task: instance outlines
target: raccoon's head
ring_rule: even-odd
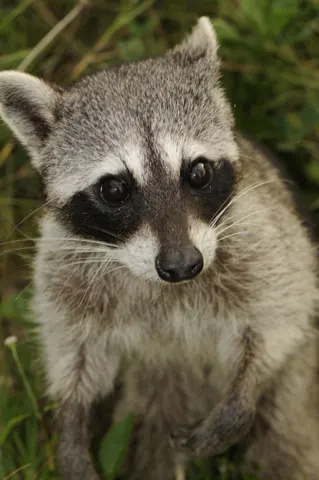
[[[219,71],[216,35],[208,18],[201,18],[190,36],[182,43],[161,57],[122,65],[85,78],[67,90],[52,86],[30,75],[13,71],[0,73],[0,100],[2,117],[29,151],[33,163],[43,177],[50,208],[57,221],[74,235],[105,241],[105,251],[137,276],[169,282],[179,282],[194,278],[213,263],[217,245],[216,234],[211,222],[231,196],[238,154],[233,131],[233,119],[230,108],[219,85]]]

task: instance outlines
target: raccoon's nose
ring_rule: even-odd
[[[201,253],[197,248],[191,246],[178,250],[172,249],[164,250],[157,256],[155,261],[157,272],[162,279],[168,282],[178,282],[191,279],[197,276],[203,270],[203,257]]]

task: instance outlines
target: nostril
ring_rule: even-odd
[[[174,278],[175,274],[175,271],[171,269],[169,269],[164,272],[166,273],[168,277]]]
[[[186,271],[190,274],[188,275],[196,276],[203,268],[203,257],[201,253],[198,249],[194,248],[189,254],[189,262],[187,268],[186,266]]]
[[[156,268],[161,278],[165,280],[170,281],[174,280],[175,276],[175,271],[171,268],[165,265],[165,261],[161,255],[159,255],[156,259]]]
[[[191,267],[191,273],[196,274],[194,273],[198,273],[197,272],[200,267],[200,263],[197,263]]]
[[[169,280],[174,280],[176,274],[173,269],[168,269],[160,268],[160,271],[162,278]]]

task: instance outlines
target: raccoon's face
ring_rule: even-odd
[[[193,279],[213,263],[217,245],[216,233],[212,223],[231,196],[235,179],[235,172],[238,155],[233,135],[233,122],[230,109],[218,84],[218,64],[215,34],[208,20],[202,18],[187,41],[162,57],[122,66],[86,78],[67,91],[55,89],[31,76],[15,72],[3,72],[0,76],[0,103],[3,117],[30,152],[34,163],[43,176],[50,208],[56,219],[75,235],[104,242],[106,255],[128,268],[136,276],[169,282],[178,282]]]

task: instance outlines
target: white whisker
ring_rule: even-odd
[[[62,269],[65,267],[68,267],[76,265],[95,264],[97,263],[100,264],[105,262],[106,261],[105,256],[102,257],[102,258],[94,260],[95,259],[86,259],[81,261],[67,262],[63,262]],[[30,267],[34,265],[34,264],[33,260],[31,263],[28,263],[20,266],[26,267]],[[110,257],[106,259],[111,262],[114,260]]]
[[[99,284],[101,279],[114,271],[124,268],[124,266],[122,265],[114,268],[108,271],[105,271],[110,262],[103,262],[100,268],[98,268],[83,296],[80,303],[79,308],[81,305],[85,297],[88,293],[92,285],[97,277],[99,272],[101,272],[99,279],[100,280],[95,283]],[[88,310],[89,302],[89,297],[88,299],[87,306],[85,312]],[[86,314],[83,316],[83,320],[85,318]],[[105,267],[105,268],[102,267],[106,266]]]
[[[33,215],[53,202],[54,202],[55,199],[53,199],[46,202],[42,205],[36,209],[34,210],[20,221],[14,228],[11,232],[6,235],[4,239],[5,240],[11,236],[19,227]]]
[[[42,238],[38,239],[38,243],[45,241],[49,242],[53,240],[54,241],[65,241],[79,243],[95,244],[105,246],[110,246],[114,248],[119,248],[118,246],[112,243],[102,241],[87,239],[78,238],[74,237],[50,237],[48,238]]]
[[[111,250],[107,248],[100,248],[94,247],[96,248],[82,247],[65,247],[61,246],[61,247],[52,249],[52,252],[72,252],[76,254],[79,253],[93,253],[91,254],[98,253],[103,253],[110,254]],[[50,250],[47,251],[50,252]]]
[[[226,225],[234,219],[238,220],[238,216],[234,215],[231,216],[227,218],[219,225],[215,228],[215,231],[218,231],[224,225]],[[255,213],[254,211],[246,216],[240,218],[240,220],[244,220],[242,219],[247,218],[251,215],[254,215]],[[263,209],[256,211],[258,213],[263,210],[267,210],[266,209]]]
[[[29,250],[31,249],[29,248],[35,248],[33,247],[22,247],[18,249],[7,250],[1,253],[0,256],[1,257],[7,255],[5,254],[9,254],[22,251]]]
[[[216,224],[219,219],[232,204],[244,195],[248,193],[254,189],[258,188],[266,184],[272,183],[274,181],[270,180],[268,181],[264,181],[249,187],[245,190],[238,194],[220,211],[218,215],[215,215],[215,216],[210,224],[210,226],[212,226],[216,225]]]
[[[23,294],[31,287],[32,287],[32,281],[28,283],[26,287],[23,288],[17,296],[14,301],[15,304]]]
[[[248,226],[263,227],[263,225],[259,223],[249,222],[239,222],[239,225]],[[232,224],[217,232],[217,236],[219,235],[229,228],[233,227],[234,224]]]
[[[90,225],[86,225],[86,226],[95,230],[99,232],[104,233],[111,236],[115,238],[121,242],[123,242],[123,239],[122,239],[117,235],[110,231],[105,229],[95,227],[95,226]]]
[[[241,218],[222,229],[223,230],[218,231],[224,224],[226,222],[224,222],[220,225],[216,227],[215,231],[218,232],[218,235],[227,230],[231,228],[236,225],[240,224],[240,225],[244,223],[242,221],[250,217],[258,214],[262,212],[268,210],[265,208],[263,208],[244,216],[244,217]],[[247,224],[249,224],[248,222]]]
[[[78,254],[84,254],[84,253],[92,255],[97,254],[110,254],[110,251],[105,249],[106,250],[100,249],[88,249],[90,248],[84,249],[85,248],[81,249],[80,248],[76,249],[69,247],[71,248],[53,248],[52,250],[48,250],[48,252],[56,253],[71,252],[70,254],[74,254],[75,257]],[[34,249],[37,248],[34,246],[27,246],[29,247],[24,247],[12,249],[10,250],[6,250],[3,252],[1,252],[0,257],[7,255],[5,254],[17,253]],[[52,259],[47,258],[47,262]],[[53,262],[56,258],[52,258]],[[32,254],[34,253],[33,251]]]
[[[102,262],[101,266],[99,267],[93,276],[87,288],[84,293],[82,298],[78,307],[80,308],[83,303],[83,302],[85,298],[89,292],[95,280],[99,273],[100,272],[102,271],[105,263],[111,263],[109,262]]]
[[[117,270],[119,270],[127,267],[125,265],[121,265],[119,266],[118,266],[106,272],[103,272],[103,276],[108,275],[113,272]]]
[[[240,235],[245,234],[247,235],[247,232],[246,231],[242,231],[240,232],[236,232],[225,236],[218,239],[219,242],[221,242],[221,241],[234,236],[236,235]]]
[[[83,265],[100,264],[105,262],[106,260],[102,258],[101,259],[95,260],[86,260],[73,262],[69,262],[63,263],[63,267],[66,266],[70,267],[71,266],[79,265]],[[112,262],[112,259],[108,257],[107,261]]]
[[[19,239],[0,243],[0,247],[3,246],[18,243],[25,242],[29,242],[31,241],[35,243],[39,244],[43,242],[59,241],[68,242],[92,244],[95,244],[103,246],[109,246],[113,248],[119,248],[116,244],[100,241],[81,238],[58,237],[40,238],[34,238],[28,237],[30,238],[23,239]]]

